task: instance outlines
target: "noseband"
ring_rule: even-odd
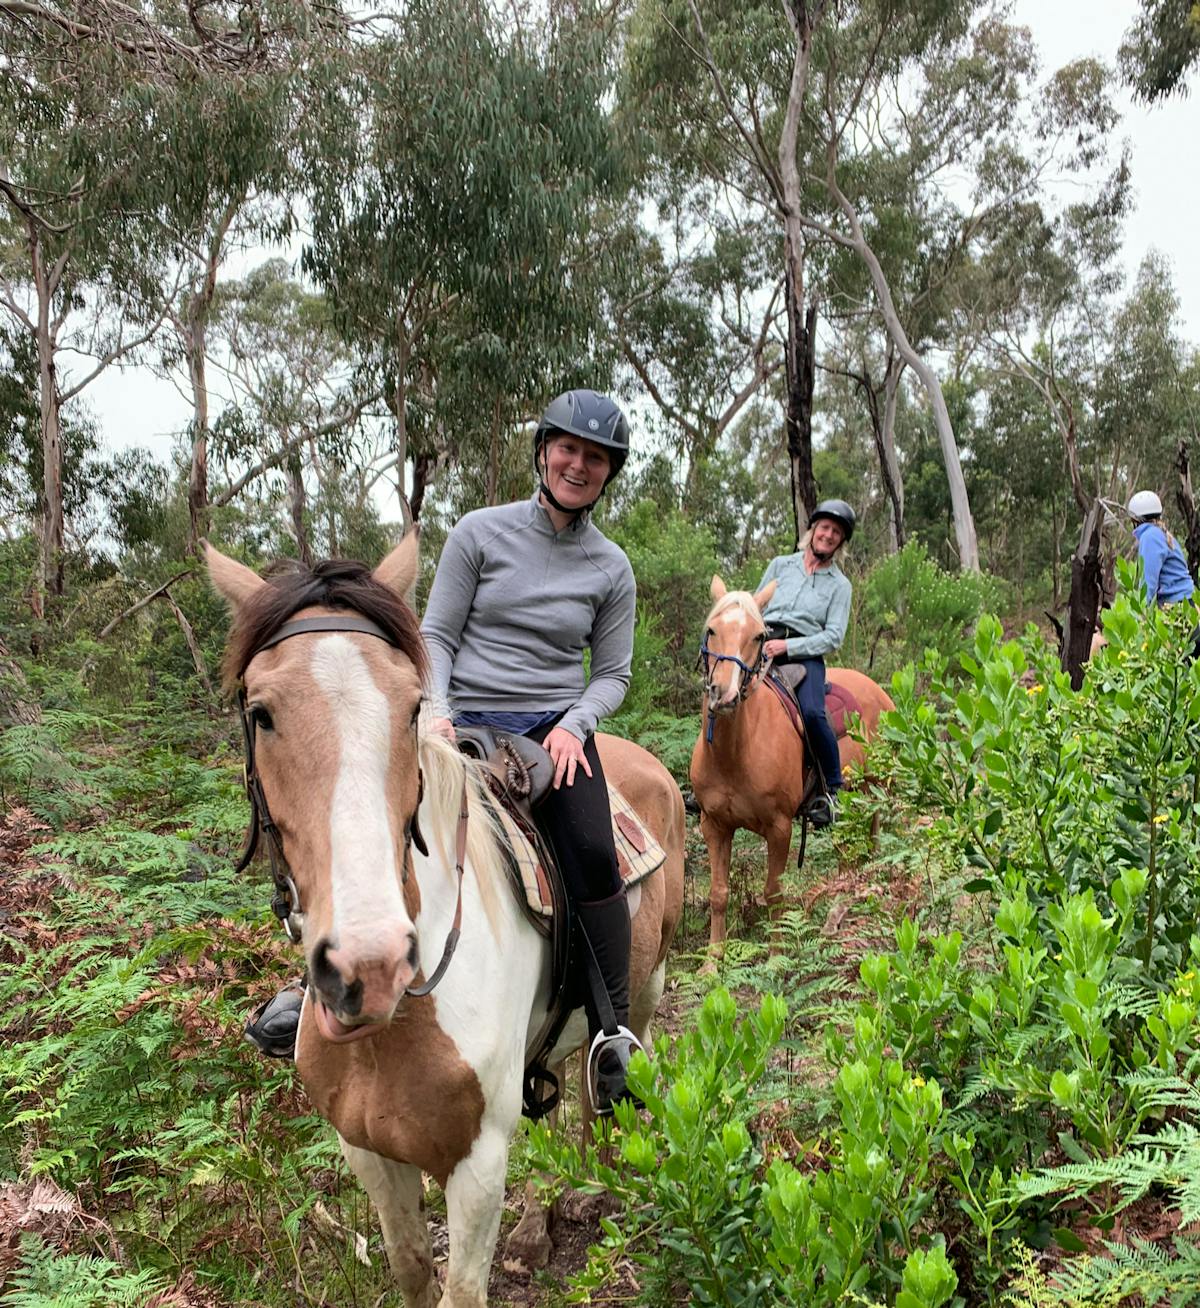
[[[708,632],[699,648],[697,668],[703,670],[705,691],[711,706],[714,689],[711,678],[713,669],[726,661],[736,665],[740,672],[736,703],[741,704],[769,669],[771,660],[764,657],[763,651],[766,635],[765,631],[758,636],[758,654],[753,664],[748,664],[736,655],[714,653],[708,649]],[[708,744],[712,743],[715,719],[715,711],[710,707],[708,711],[705,739]]]
[[[244,745],[244,785],[252,809],[245,848],[234,870],[242,873],[255,855],[261,836],[265,836],[275,893],[270,905],[292,944],[301,943],[304,916],[298,891],[287,862],[279,830],[272,819],[256,765],[256,722],[253,713],[247,710],[245,686],[240,685],[237,700]],[[348,615],[296,619],[284,623],[270,638],[258,645],[245,662],[295,635],[326,632],[368,634],[396,647],[396,643],[382,628],[367,619]],[[463,880],[468,818],[467,784],[465,775],[456,838],[456,868],[458,892],[455,914],[439,964],[429,979],[420,987],[407,987],[405,993],[416,998],[426,995],[439,983],[457,947],[461,925]],[[428,857],[428,848],[419,827],[418,812],[424,793],[424,775],[419,768],[417,805],[405,826],[401,884],[408,884],[411,845]]]

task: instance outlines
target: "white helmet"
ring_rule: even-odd
[[[1162,502],[1157,494],[1152,491],[1144,490],[1135,493],[1128,502],[1127,510],[1131,517],[1140,520],[1160,517],[1163,512]]]

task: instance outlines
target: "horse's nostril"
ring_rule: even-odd
[[[407,957],[408,965],[413,974],[417,973],[419,957],[418,942],[415,933],[410,937],[410,943]]]
[[[323,999],[335,1010],[344,1014],[355,1015],[361,1010],[363,996],[363,984],[360,978],[348,983],[331,955],[336,952],[327,938],[318,942],[313,951],[310,966],[312,983]]]

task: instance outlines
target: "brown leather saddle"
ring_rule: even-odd
[[[849,728],[847,718],[851,715],[861,716],[861,707],[853,693],[846,688],[830,681],[825,682],[825,698],[826,714],[836,738],[840,740],[848,734]],[[773,669],[766,679],[767,683],[779,698],[788,714],[794,728],[800,736],[804,736],[803,723],[797,698]]]

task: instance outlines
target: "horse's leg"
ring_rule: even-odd
[[[702,814],[700,820],[701,830],[706,843],[710,865],[710,960],[704,967],[709,970],[714,966],[714,961],[722,956],[727,935],[727,913],[729,894],[729,873],[733,830],[718,826],[707,814]]]
[[[544,1203],[544,1191],[539,1189],[533,1177],[526,1181],[522,1217],[507,1239],[504,1248],[504,1261],[506,1269],[514,1272],[535,1270],[546,1266],[553,1251],[553,1243],[550,1232],[555,1216],[556,1202]],[[564,1060],[553,1069],[560,1089],[565,1088],[566,1064]],[[551,1130],[558,1130],[559,1110],[556,1106],[547,1119]]]
[[[520,1109],[514,1103],[511,1113],[486,1114],[479,1133],[466,1157],[453,1168],[444,1187],[449,1231],[449,1256],[445,1289],[438,1308],[486,1308],[488,1282],[504,1201],[509,1143]]]
[[[785,818],[774,823],[767,834],[767,874],[764,892],[770,921],[772,926],[780,916],[783,905],[781,879],[788,860],[792,831],[791,818]],[[776,949],[773,942],[772,950]]]
[[[425,1216],[421,1172],[415,1166],[400,1163],[341,1141],[343,1154],[366,1190],[379,1215],[385,1249],[392,1272],[400,1288],[406,1308],[433,1308],[437,1301],[437,1284],[433,1274],[433,1261],[429,1229]]]

